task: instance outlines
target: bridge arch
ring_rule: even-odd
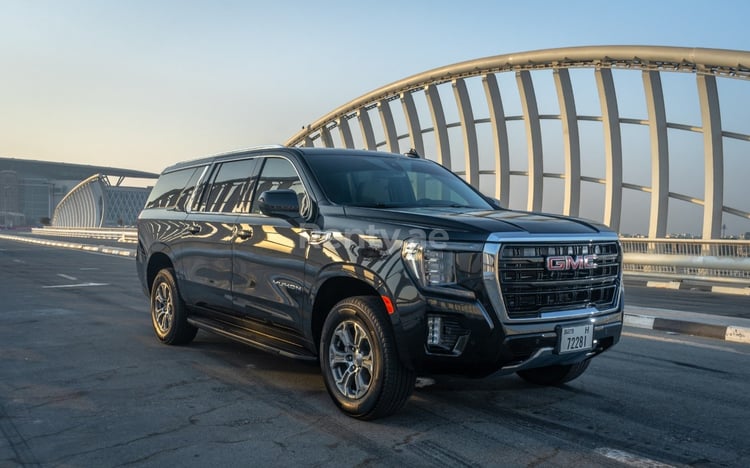
[[[119,186],[122,177],[116,185],[111,185],[107,176],[102,174],[95,174],[82,181],[67,193],[56,207],[51,222],[52,226],[59,227],[70,227],[93,228],[135,225],[138,214],[143,207],[150,192],[150,188],[130,187]]]
[[[604,207],[601,221],[620,231],[624,190],[646,193],[649,197],[648,234],[650,238],[666,237],[670,200],[678,200],[702,207],[702,237],[707,240],[721,237],[724,214],[750,219],[749,208],[725,205],[724,141],[750,143],[750,134],[723,130],[717,79],[750,80],[750,52],[728,50],[650,46],[593,46],[541,50],[482,58],[433,69],[381,87],[335,109],[301,130],[285,143],[290,146],[355,147],[357,138],[365,148],[401,152],[411,147],[459,173],[469,182],[480,188],[482,175],[492,177],[494,197],[509,200],[511,176],[525,178],[527,188],[526,207],[530,210],[541,210],[545,181],[557,179],[564,183],[562,214],[579,216],[582,198],[582,182],[604,186]],[[699,196],[672,191],[670,187],[669,131],[700,133],[703,150],[703,194]],[[701,125],[667,120],[662,77],[666,73],[690,73],[694,75]],[[623,126],[641,126],[647,129],[650,155],[650,184],[637,184],[624,181],[624,166],[629,162],[623,151]],[[624,117],[619,111],[613,69],[640,73],[647,111],[645,119]],[[604,176],[585,175],[582,170],[583,139],[580,129],[580,122],[599,122],[604,155]],[[594,116],[577,111],[570,72],[576,69],[593,69],[599,111]],[[562,137],[563,170],[558,172],[545,171],[544,122],[560,121]],[[552,71],[558,113],[542,114],[537,97],[542,90],[531,78],[542,71]],[[525,169],[511,169],[513,121],[522,121],[526,144]],[[498,82],[507,73],[515,74],[515,84],[520,101],[520,113],[511,115],[506,114],[504,98],[506,91]],[[491,147],[487,148],[479,134],[480,127],[489,127]],[[479,81],[484,97],[469,92],[468,84]],[[477,105],[486,110],[486,117],[475,117]],[[445,109],[449,106],[455,109],[455,118],[449,119]],[[359,134],[352,127],[353,121],[358,123]]]

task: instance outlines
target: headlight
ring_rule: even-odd
[[[434,287],[456,285],[456,263],[455,252],[447,250],[441,250],[428,248],[423,241],[418,241],[413,240],[404,242],[402,249],[402,257],[414,275],[419,281],[423,287]]]

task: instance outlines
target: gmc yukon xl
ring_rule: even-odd
[[[263,147],[176,164],[164,170],[138,220],[137,271],[145,293],[149,296],[153,327],[159,340],[174,345],[190,343],[199,328],[287,357],[319,361],[325,384],[335,404],[346,414],[364,420],[392,414],[404,405],[414,388],[416,375],[454,373],[476,376],[513,373],[536,385],[559,385],[582,375],[592,358],[618,342],[623,322],[622,253],[617,235],[605,227],[584,220],[504,209],[439,164],[415,156],[356,150],[284,147]]]

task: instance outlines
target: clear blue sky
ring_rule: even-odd
[[[283,142],[296,131],[336,107],[375,88],[428,69],[485,56],[578,45],[644,44],[750,50],[747,26],[750,10],[747,1],[490,1],[312,1],[0,0],[0,156],[128,167],[157,172],[176,161],[258,144]]]

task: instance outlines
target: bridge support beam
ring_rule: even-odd
[[[510,191],[510,177],[509,150],[508,133],[504,109],[496,77],[494,74],[487,74],[482,77],[483,85],[488,105],[490,124],[492,129],[494,145],[495,177],[495,197],[507,205],[508,203]]]
[[[667,228],[669,193],[669,162],[667,124],[663,92],[659,71],[643,71],[644,90],[646,99],[651,148],[651,196],[649,230],[649,238],[662,238],[666,236]]]
[[[603,223],[618,232],[620,228],[622,197],[622,150],[619,114],[612,72],[610,68],[596,68],[595,74],[602,113],[602,119],[605,150],[605,201]]]
[[[710,75],[698,74],[697,79],[698,92],[702,118],[705,162],[704,174],[705,178],[705,185],[703,225],[702,235],[703,239],[721,238],[723,195],[724,188],[723,153],[721,118],[716,80],[715,76]]]
[[[541,211],[543,194],[543,155],[540,120],[532,79],[529,71],[522,71],[516,73],[526,129],[528,152],[528,189],[527,210],[532,211]]]
[[[580,149],[579,134],[576,110],[572,86],[568,69],[556,69],[553,73],[559,102],[563,136],[564,165],[565,169],[563,209],[563,214],[569,216],[579,216],[580,202],[581,173],[580,164]]]

